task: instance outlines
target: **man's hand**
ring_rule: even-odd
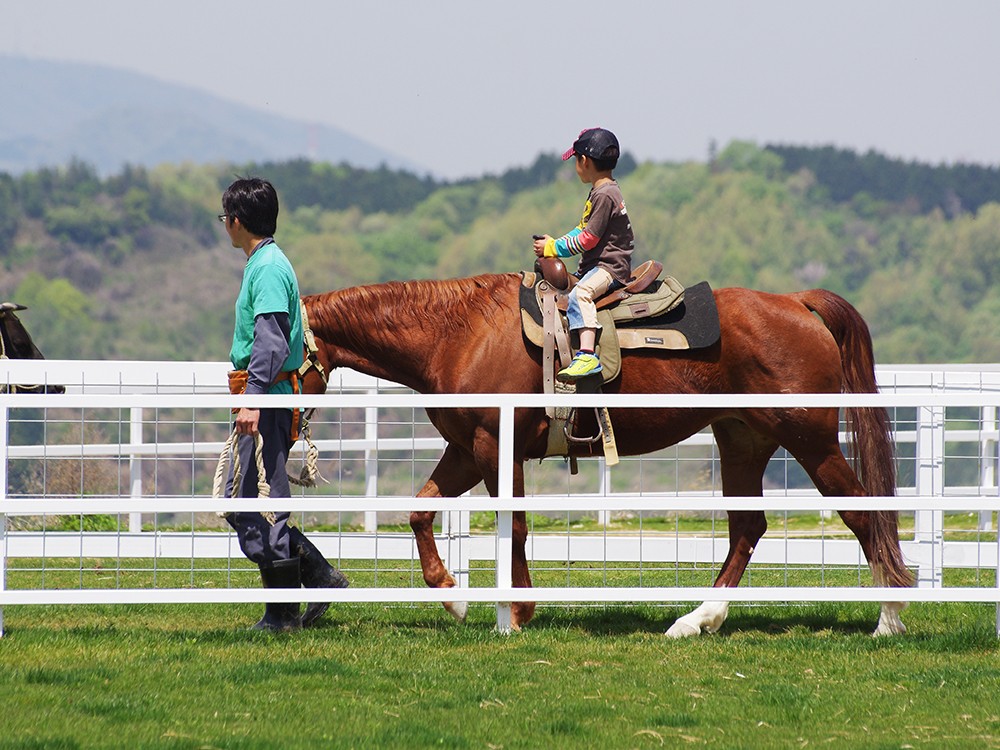
[[[239,411],[236,418],[235,427],[237,434],[244,435],[256,436],[259,431],[260,409],[251,409],[243,407]]]

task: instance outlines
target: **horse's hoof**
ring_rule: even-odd
[[[877,637],[897,635],[901,635],[906,633],[906,627],[900,617],[900,612],[908,606],[908,603],[887,602],[882,605],[880,616],[876,629],[872,634],[873,637]]]
[[[445,609],[460,623],[464,623],[466,620],[468,612],[468,602],[444,602]]]
[[[679,619],[672,624],[665,634],[667,637],[675,639],[688,638],[700,635],[700,629],[685,622]]]
[[[520,626],[525,625],[531,621],[534,615],[536,606],[534,602],[516,602],[512,604],[512,625],[516,626],[516,630],[520,630]]]
[[[905,625],[898,619],[894,622],[887,622],[881,619],[878,625],[871,637],[878,637],[900,635],[905,634],[907,630]]]

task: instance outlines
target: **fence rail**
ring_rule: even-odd
[[[997,460],[1000,368],[988,366],[880,367],[881,394],[799,394],[706,396],[646,395],[547,396],[532,394],[422,395],[348,371],[338,371],[327,396],[230,396],[224,390],[226,363],[0,361],[0,382],[63,384],[66,395],[0,394],[0,606],[33,603],[251,601],[277,600],[273,591],[239,588],[202,591],[192,588],[7,588],[9,560],[116,558],[241,559],[233,534],[209,531],[143,531],[143,516],[270,508],[272,501],[218,500],[193,491],[178,497],[148,491],[144,469],[178,459],[208,462],[221,452],[223,440],[196,440],[200,413],[220,413],[208,425],[227,424],[228,408],[235,405],[302,406],[341,413],[353,409],[365,415],[354,431],[364,435],[317,439],[322,455],[359,455],[364,464],[361,494],[304,494],[282,501],[282,507],[302,514],[359,512],[365,516],[364,530],[311,535],[329,558],[414,560],[415,550],[409,533],[378,530],[377,514],[422,509],[441,511],[444,521],[437,540],[468,601],[498,602],[498,627],[509,625],[508,602],[517,596],[510,583],[511,511],[596,513],[605,526],[616,513],[669,513],[717,508],[829,514],[830,508],[913,510],[913,538],[903,541],[904,556],[917,570],[917,588],[890,592],[858,586],[752,586],[722,591],[703,586],[570,586],[535,588],[530,597],[537,601],[769,601],[878,600],[1000,602],[998,541],[993,518],[998,509]],[[513,497],[513,408],[562,405],[648,408],[652,405],[671,408],[750,407],[884,406],[895,413],[897,445],[908,447],[913,481],[892,498],[823,498],[810,487],[777,487],[760,498],[724,498],[717,491],[679,486],[639,492],[612,491],[609,469],[599,462],[598,491]],[[500,495],[436,500],[378,493],[378,473],[386,455],[409,454],[413,473],[428,473],[444,441],[431,435],[385,436],[378,415],[392,409],[496,407],[501,415]],[[729,541],[703,532],[608,531],[581,533],[532,532],[528,546],[529,561],[717,565],[725,558]],[[129,486],[119,494],[48,491],[33,497],[10,492],[9,466],[70,460],[128,462]],[[756,565],[865,567],[857,541],[822,531],[817,538],[764,537],[753,558]],[[127,515],[129,530],[69,531],[8,528],[8,519],[64,515]],[[455,592],[367,586],[335,592],[337,601],[442,601],[455,598]],[[93,421],[121,423],[122,436],[115,442],[48,440],[56,425],[78,425],[81,436]],[[177,410],[191,411],[192,440],[159,441],[164,415]],[[945,514],[973,513],[972,539],[946,539]],[[943,586],[944,568],[981,570],[983,583],[975,586]],[[494,586],[470,586],[470,569],[479,560],[494,565]],[[494,532],[471,531],[470,513],[498,511]],[[975,472],[962,472],[963,484],[946,481],[947,464],[974,461]],[[701,433],[682,443],[685,448],[712,451],[711,434]],[[42,441],[12,440],[12,425],[43,436]],[[287,596],[304,601],[330,597],[330,592],[290,592]],[[106,418],[105,411],[129,417]]]

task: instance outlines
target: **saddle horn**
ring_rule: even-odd
[[[558,257],[542,257],[536,259],[535,266],[535,271],[541,274],[543,278],[555,288],[561,291],[568,289],[570,285],[569,275],[563,262]]]

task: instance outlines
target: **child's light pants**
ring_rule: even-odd
[[[595,267],[586,273],[568,294],[567,315],[571,331],[583,328],[601,329],[597,319],[597,312],[594,301],[609,291],[616,282],[608,271],[601,267]]]

